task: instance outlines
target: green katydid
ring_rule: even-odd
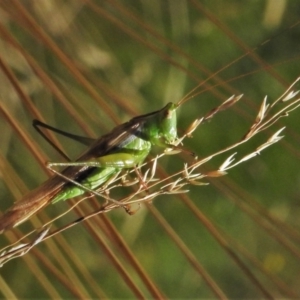
[[[92,191],[96,189],[108,180],[120,170],[123,169],[133,168],[142,163],[149,153],[152,145],[156,145],[166,148],[175,148],[178,140],[177,133],[176,110],[181,103],[168,103],[165,107],[157,111],[136,117],[127,122],[116,127],[109,133],[94,141],[86,151],[74,162],[61,163],[52,165],[67,166],[62,172],[55,175],[45,182],[40,186],[26,195],[12,206],[0,219],[0,233],[6,230],[17,226],[48,204],[72,198],[84,194],[87,190]],[[56,131],[70,137],[75,137],[84,144],[91,144],[92,139],[80,137],[71,134],[63,133],[59,130]]]

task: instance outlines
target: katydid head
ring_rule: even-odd
[[[147,125],[148,129],[149,139],[151,143],[159,146],[166,147],[169,145],[173,145],[177,138],[177,125],[176,110],[178,106],[173,103],[168,103],[165,107],[158,111],[152,114],[153,118]]]

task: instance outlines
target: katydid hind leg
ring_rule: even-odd
[[[68,177],[52,168],[48,166],[49,169],[58,176],[65,180],[66,181],[71,183],[75,186],[66,187],[57,195],[53,198],[51,202],[54,203],[61,201],[64,201],[81,195],[85,193],[86,192],[93,194],[111,202],[118,205],[122,205],[117,201],[106,196],[102,193],[97,192],[95,189],[100,186],[105,182],[112,176],[117,172],[117,170],[113,168],[108,169],[108,168],[100,170],[99,171],[100,176],[102,175],[97,184],[95,184],[95,187],[90,187],[89,180],[91,179],[86,179],[86,183],[84,182],[78,182],[75,180]],[[107,173],[101,174],[101,171]]]
[[[40,129],[39,126],[43,127],[47,129],[57,133],[61,135],[76,141],[84,145],[89,146],[94,142],[95,142],[95,139],[83,136],[73,134],[62,130],[47,124],[40,121],[36,119],[34,119],[32,123],[33,127],[41,134],[42,134]]]
[[[36,119],[32,120],[32,124],[35,129],[52,147],[63,157],[68,161],[72,160],[53,142],[40,128],[41,127],[45,128],[52,131],[76,141],[87,146],[89,146],[96,140],[91,138],[77,135],[69,133],[49,125],[40,121]]]
[[[49,126],[48,125],[38,120],[34,119],[32,123],[32,124],[34,128],[49,144],[64,158],[68,161],[70,161],[70,158],[47,136],[39,127],[39,126],[44,127],[48,129],[51,129],[47,127]]]

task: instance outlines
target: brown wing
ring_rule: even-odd
[[[14,204],[0,219],[0,233],[6,230],[14,227],[18,225],[27,219],[49,203],[55,194],[59,192],[64,183],[61,179],[56,176],[49,179],[37,188],[33,190],[27,194],[19,201]]]

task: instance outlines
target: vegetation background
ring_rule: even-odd
[[[31,125],[32,119],[37,118],[69,132],[96,137],[100,136],[131,117],[159,109],[170,101],[177,102],[200,83],[207,79],[197,90],[198,94],[182,106],[178,112],[178,129],[184,129],[196,118],[200,117],[233,94],[244,94],[243,99],[233,108],[219,114],[210,122],[201,126],[191,139],[185,140],[185,147],[204,157],[240,140],[254,120],[264,95],[274,101],[299,75],[299,26],[294,26],[299,20],[299,4],[295,1],[160,1],[74,0],[64,1],[46,0],[38,1],[12,0],[0,2],[0,100],[1,156],[0,207],[3,212],[29,190],[35,188],[50,175],[45,168],[45,161],[62,161],[61,157],[34,131]],[[27,254],[4,265],[0,271],[0,293],[3,298],[170,298],[248,298],[297,297],[299,293],[300,248],[299,193],[299,111],[295,111],[268,131],[239,149],[237,154],[242,155],[251,151],[280,127],[287,125],[284,140],[268,149],[260,156],[233,169],[227,176],[211,179],[208,186],[191,186],[188,195],[159,197],[150,205],[142,205],[138,212],[131,217],[120,208],[80,224],[38,245]],[[70,201],[51,206],[18,228],[1,236],[1,247],[10,244],[32,228],[36,228],[69,208]],[[80,209],[58,219],[50,229],[59,228],[78,217],[96,209],[94,202],[88,200],[80,204]],[[181,169],[189,157],[169,156],[162,159],[159,165],[168,172]],[[57,137],[69,157],[76,158],[85,148],[66,139]],[[215,170],[231,152],[205,165],[204,170]],[[254,53],[250,51],[262,43]]]

